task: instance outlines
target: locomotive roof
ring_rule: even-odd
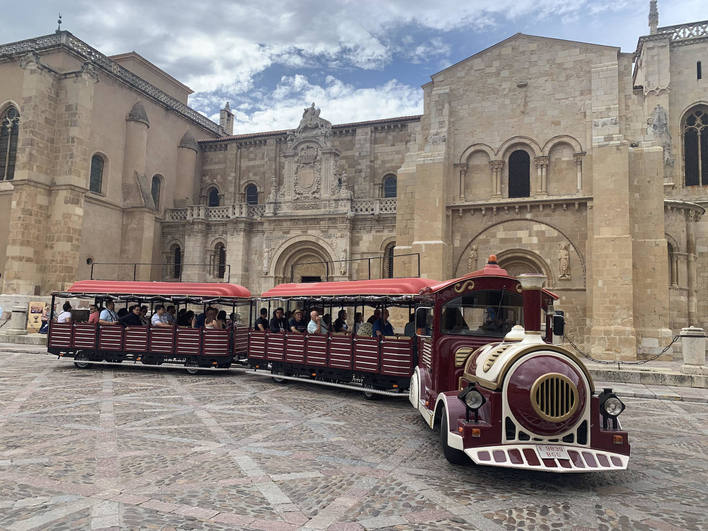
[[[415,277],[413,278],[393,278],[370,280],[326,282],[304,283],[288,283],[278,285],[262,294],[262,298],[337,298],[341,299],[350,298],[364,299],[381,297],[390,299],[399,298],[411,298],[419,295],[425,290],[437,284],[436,280]]]
[[[496,262],[496,256],[491,255],[488,262],[483,268],[458,278],[448,280],[434,285],[430,288],[432,292],[437,292],[445,289],[452,285],[453,285],[465,280],[481,277],[494,277],[507,278],[517,280],[515,276],[509,275],[508,271],[500,267]],[[543,294],[555,300],[556,300],[560,297],[547,289],[543,289]]]
[[[246,299],[252,295],[247,288],[239,285],[227,283],[158,282],[146,281],[117,281],[83,280],[74,283],[64,292],[55,292],[54,295],[66,296],[109,297],[120,299],[132,298],[183,299],[206,301]]]

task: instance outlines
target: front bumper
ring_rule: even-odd
[[[593,472],[615,470],[626,470],[630,456],[601,450],[572,446],[567,447],[569,459],[554,458],[550,459],[540,457],[535,444],[513,444],[507,445],[489,446],[463,449],[465,453],[477,464],[482,465],[545,471],[560,473],[587,472]]]

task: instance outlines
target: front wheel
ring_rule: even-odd
[[[199,371],[199,367],[197,362],[193,360],[189,360],[185,363],[185,367],[188,374],[192,375],[196,375]]]
[[[75,354],[74,360],[74,365],[78,368],[84,369],[90,366],[88,353],[84,351],[80,351]]]
[[[463,451],[449,446],[448,441],[449,428],[448,424],[447,413],[443,408],[440,423],[440,440],[443,452],[447,460],[452,464],[459,465],[465,465],[468,461],[468,457]]]

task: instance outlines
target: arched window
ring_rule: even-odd
[[[508,164],[509,168],[509,186],[508,195],[510,198],[521,197],[530,197],[530,158],[527,152],[523,150],[516,150],[510,155]]]
[[[212,207],[219,206],[220,202],[219,198],[219,194],[218,190],[214,187],[211,187],[208,192],[208,197],[207,202],[208,206]]]
[[[394,251],[396,244],[395,242],[390,242],[392,243],[387,244],[384,251],[383,264],[383,278],[394,278]]]
[[[226,268],[226,251],[225,246],[221,243],[217,243],[215,247],[214,258],[214,263],[215,277],[224,279]]]
[[[685,183],[686,186],[702,185],[708,185],[708,109],[701,107],[694,110],[688,114],[684,121],[683,132]]]
[[[96,154],[91,157],[90,177],[89,190],[95,193],[102,193],[102,182],[104,166],[104,159],[100,155]]]
[[[383,198],[393,198],[397,196],[397,179],[395,175],[388,175],[384,177],[383,184]]]
[[[161,181],[161,175],[155,175],[152,179],[151,190],[151,194],[154,202],[155,208],[159,210],[160,206]]]
[[[14,175],[19,129],[19,113],[14,106],[9,106],[0,117],[0,180],[12,180]]]
[[[177,278],[177,279],[181,278],[182,272],[182,256],[181,249],[179,245],[174,245],[172,254],[173,256],[173,278]]]
[[[249,205],[254,205],[258,204],[258,190],[256,184],[250,184],[246,187],[245,191],[246,203]]]

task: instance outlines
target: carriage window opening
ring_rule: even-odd
[[[152,177],[151,194],[154,202],[155,208],[159,210],[160,206],[161,179],[161,176],[157,175]]]
[[[226,268],[226,253],[225,246],[221,243],[217,243],[215,250],[215,277],[224,279]]]
[[[91,160],[90,175],[90,179],[89,188],[91,192],[97,193],[101,193],[102,189],[102,181],[104,166],[104,159],[99,155],[93,155]]]
[[[696,67],[697,73],[697,78],[698,80],[702,79],[702,66],[701,61],[697,61]]]
[[[246,188],[245,192],[246,200],[247,205],[254,205],[258,204],[258,190],[255,184],[249,184]]]
[[[503,337],[515,324],[523,324],[523,302],[520,294],[507,291],[493,290],[482,290],[450,300],[443,306],[441,327],[444,334],[487,336]]]
[[[384,177],[383,186],[383,194],[384,198],[395,198],[397,195],[397,179],[395,175],[388,175]]]
[[[693,186],[703,184],[708,184],[708,110],[705,108],[698,108],[693,111],[687,116],[683,129],[684,160],[685,186]]]
[[[0,117],[0,181],[5,180],[12,180],[14,177],[14,173],[19,130],[19,113],[15,107],[9,106]]]
[[[516,150],[509,157],[509,198],[520,197],[530,197],[530,158],[527,152],[523,150]]]
[[[180,278],[182,273],[182,261],[181,250],[180,246],[176,245],[175,244],[173,252],[173,278]]]

